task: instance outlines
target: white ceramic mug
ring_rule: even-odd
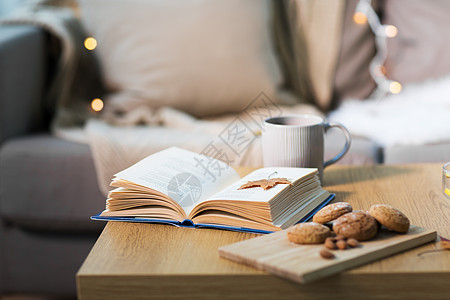
[[[344,156],[349,149],[351,142],[351,137],[349,132],[342,124],[329,122],[319,116],[313,115],[287,115],[277,117],[269,118],[264,121],[264,128],[262,132],[263,161],[265,167],[308,167],[318,168],[321,180],[324,168],[336,162]],[[333,158],[324,163],[324,136],[326,131],[333,127],[339,128],[344,134],[346,141],[343,150]]]

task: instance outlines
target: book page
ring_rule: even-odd
[[[115,177],[129,181],[145,187],[153,189],[167,195],[176,201],[185,211],[187,216],[195,205],[202,202],[213,194],[239,179],[238,173],[231,167],[225,163],[216,159],[175,147],[172,147],[152,155],[151,155],[132,166],[116,174]]]
[[[278,178],[286,178],[292,182],[294,182],[317,171],[317,169],[311,168],[297,168],[275,167],[270,168],[265,168],[259,169],[249,174],[243,178],[210,197],[208,200],[228,200],[251,201],[263,201],[267,202],[270,200],[283,190],[289,186],[288,184],[278,184],[266,191],[262,187],[243,189],[239,190],[238,188],[249,181],[254,181],[263,179]]]

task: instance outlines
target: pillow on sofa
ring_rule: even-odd
[[[206,0],[127,0],[80,0],[82,19],[88,32],[98,40],[97,52],[99,57],[105,82],[109,89],[116,93],[106,105],[113,109],[126,112],[142,105],[154,108],[169,106],[182,110],[198,117],[216,114],[242,111],[261,91],[274,100],[276,91],[283,79],[272,44],[271,31],[271,10],[269,1],[249,0],[244,1],[236,0],[218,1]]]
[[[398,34],[395,38],[387,39],[387,59],[385,64],[388,78],[398,81],[403,84],[418,82],[433,78],[441,77],[450,73],[450,55],[448,55],[450,47],[450,19],[449,15],[450,9],[450,1],[446,0],[432,0],[428,1],[416,0],[385,0],[383,8],[383,13],[384,17],[382,21],[385,24],[394,24],[398,29]]]

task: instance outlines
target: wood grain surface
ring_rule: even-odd
[[[320,280],[303,285],[283,279],[241,264],[235,263],[219,257],[217,248],[258,236],[254,234],[207,229],[196,229],[178,228],[166,225],[109,222],[77,274],[78,295],[80,299],[140,299],[144,298],[167,299],[193,298],[198,299],[226,298],[239,299],[257,298],[264,299],[326,299],[349,299],[361,294],[367,299],[447,299],[450,294],[450,251],[423,253],[427,251],[440,249],[439,243],[435,242]],[[443,196],[441,189],[441,164],[417,164],[413,165],[370,166],[353,167],[333,166],[325,169],[324,186],[328,191],[336,194],[336,201],[349,201],[355,209],[368,209],[372,204],[383,203],[390,204],[402,210],[410,219],[412,224],[436,231],[444,237],[450,238],[450,201]],[[241,174],[247,173],[254,169],[241,169]]]
[[[315,245],[300,245],[289,242],[287,237],[286,230],[224,246],[218,249],[220,256],[236,262],[245,264],[300,283],[306,283],[323,278],[354,267],[410,249],[435,240],[437,236],[435,231],[416,226],[411,226],[407,234],[399,234],[383,230],[373,240],[361,242],[360,246],[352,249],[330,251],[336,256],[332,259],[324,259],[319,254],[320,250],[324,248],[323,244]]]

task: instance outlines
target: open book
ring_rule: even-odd
[[[178,148],[172,147],[147,157],[134,165],[116,174],[111,184],[115,189],[110,192],[106,204],[106,210],[91,218],[97,220],[108,220],[165,223],[181,226],[196,227],[209,227],[263,233],[281,230],[297,223],[308,219],[319,209],[328,203],[334,196],[321,188],[317,169],[309,168],[266,168],[258,169],[241,179],[235,170],[220,160]],[[278,184],[266,190],[258,186],[244,189],[238,189],[247,182],[273,178],[285,178],[292,184]]]

